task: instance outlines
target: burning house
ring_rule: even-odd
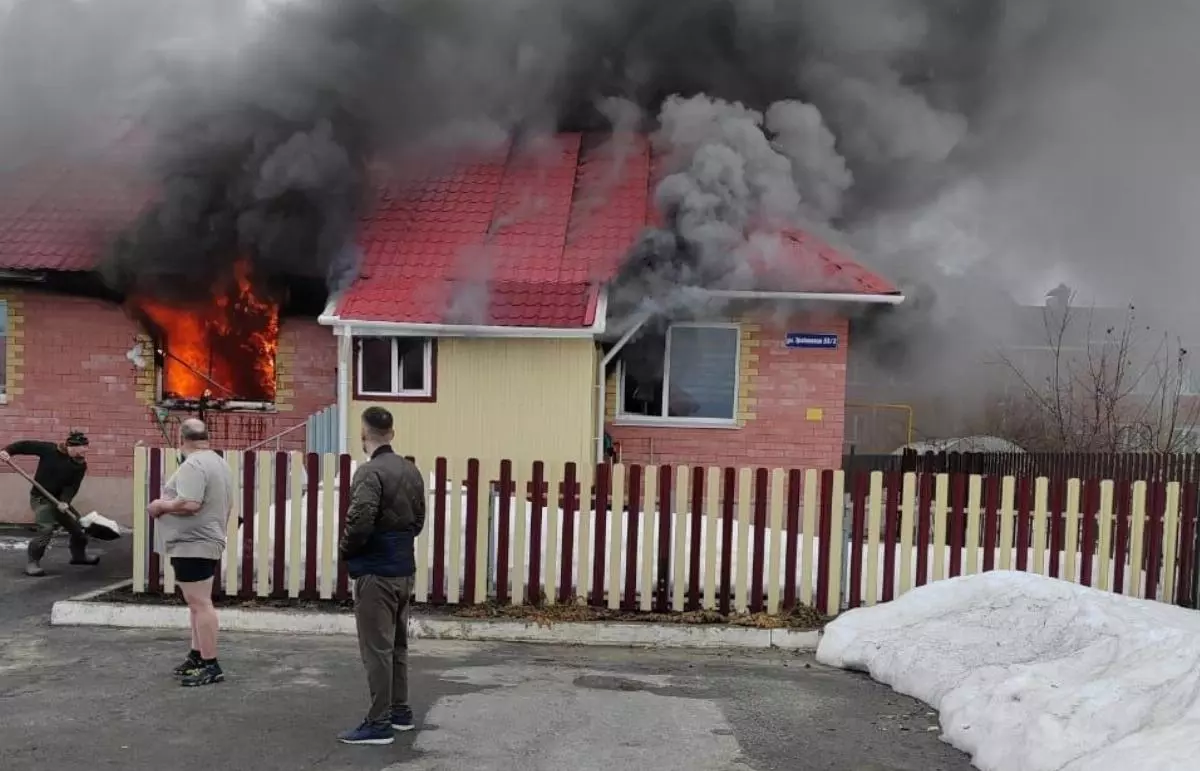
[[[738,282],[690,290],[688,317],[625,305],[627,255],[662,220],[654,201],[656,156],[650,138],[567,133],[468,155],[401,183],[381,181],[354,237],[362,256],[357,279],[335,294],[320,314],[301,277],[272,286],[255,278],[247,261],[232,260],[226,273],[186,281],[167,294],[115,293],[102,277],[104,233],[137,216],[138,206],[114,209],[116,176],[101,190],[90,189],[87,170],[68,170],[38,185],[6,187],[0,219],[6,366],[0,425],[6,435],[55,435],[79,427],[94,438],[88,494],[115,512],[128,497],[132,446],[165,442],[178,418],[204,410],[219,444],[243,450],[279,434],[282,449],[303,449],[303,431],[285,432],[335,404],[342,428],[342,450],[358,453],[353,426],[361,409],[380,402],[395,412],[405,448],[417,455],[591,463],[613,450],[624,461],[832,466],[841,456],[849,305],[898,302],[895,288],[812,236],[794,231],[752,241],[761,252]]]

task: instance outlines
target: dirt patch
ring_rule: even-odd
[[[727,615],[707,610],[665,613],[613,610],[577,604],[534,606],[511,606],[489,603],[465,606],[415,604],[413,610],[420,615],[470,619],[523,621],[545,625],[560,623],[600,623],[604,622],[734,626],[768,629],[818,630],[829,620],[813,609],[805,606],[798,606],[789,613],[772,615],[767,613]],[[218,608],[295,610],[352,614],[354,604],[348,600],[220,597],[213,599]],[[126,587],[96,596],[93,601],[130,604],[178,606],[184,605],[181,595],[167,596],[134,593]]]

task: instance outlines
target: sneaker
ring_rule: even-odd
[[[71,565],[94,566],[99,564],[100,560],[100,556],[91,556],[83,555],[85,556],[73,557],[71,558],[69,564]]]
[[[339,741],[346,744],[359,745],[388,745],[393,743],[394,737],[391,731],[386,727],[379,727],[365,721],[355,729],[341,733],[338,737]]]
[[[392,729],[399,731],[409,731],[415,729],[413,715],[411,709],[407,709],[395,710],[391,713],[390,721]]]
[[[189,653],[185,661],[172,671],[175,676],[185,677],[191,675],[196,671],[203,667],[203,662],[199,657]]]
[[[224,675],[222,670],[218,664],[202,665],[187,675],[181,682],[182,687],[197,687],[219,683],[224,681]]]
[[[26,576],[33,577],[43,577],[47,574],[41,567],[39,563],[35,561],[31,561],[27,565],[24,572]]]

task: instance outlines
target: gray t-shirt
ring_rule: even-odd
[[[232,508],[234,491],[229,467],[221,456],[211,450],[199,450],[188,455],[176,471],[165,484],[163,497],[167,499],[178,498],[202,504],[200,509],[191,515],[168,514],[158,518],[157,523],[166,555],[170,557],[220,560],[225,548],[228,518]]]

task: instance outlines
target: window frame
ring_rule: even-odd
[[[741,376],[741,349],[742,343],[741,324],[734,322],[678,322],[668,326],[664,348],[663,371],[663,412],[669,409],[670,362],[673,331],[677,328],[731,329],[736,332],[734,355],[734,386],[732,398],[732,418],[711,418],[651,416],[625,412],[625,382],[626,372],[624,362],[619,362],[617,377],[617,394],[614,425],[687,428],[739,428],[738,416],[740,400]]]
[[[436,367],[436,357],[437,339],[433,337],[410,335],[382,335],[352,335],[353,376],[353,399],[363,401],[408,402],[435,402],[437,386]],[[388,339],[391,345],[392,369],[393,386],[399,386],[401,379],[397,346],[401,339],[414,339],[423,340],[423,366],[425,371],[424,388],[417,390],[395,390],[388,392],[365,391],[362,386],[363,382],[363,370],[362,343],[366,339]]]

